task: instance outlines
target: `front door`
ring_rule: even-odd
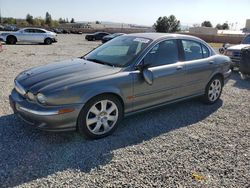
[[[178,41],[174,39],[172,40],[168,40],[161,42],[154,46],[152,50],[147,54],[143,60],[144,64],[150,64],[149,70],[153,73],[153,83],[154,84],[150,85],[143,80],[142,74],[139,70],[133,71],[134,85],[134,110],[138,110],[144,108],[149,107],[180,98],[186,95],[184,90],[183,92],[183,88],[185,84],[185,63],[180,61]]]

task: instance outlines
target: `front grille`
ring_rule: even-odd
[[[241,51],[235,51],[234,53],[233,51],[233,56],[231,56],[231,59],[232,61],[237,63],[240,62],[241,57],[242,55]]]
[[[15,80],[15,89],[20,95],[24,97],[26,93],[25,89],[20,85],[18,81]]]

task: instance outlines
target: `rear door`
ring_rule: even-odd
[[[155,45],[151,51],[146,55],[143,61],[147,64],[150,64],[149,70],[153,73],[153,84],[151,85],[147,84],[143,78],[142,73],[138,70],[134,72],[134,110],[138,110],[143,108],[161,104],[162,103],[183,97],[185,96],[185,92],[183,92],[183,87],[185,84],[185,63],[180,61],[180,58],[178,44],[178,40],[174,39],[166,40]]]
[[[45,36],[46,36],[46,32],[42,30],[38,29],[34,29],[35,34],[34,32],[33,37],[33,38],[35,42],[44,42]]]
[[[205,91],[205,87],[209,78],[214,71],[216,67],[215,60],[214,62],[214,57],[210,55],[210,52],[208,48],[204,45],[203,44],[196,41],[190,40],[181,40],[181,43],[183,51],[186,68],[186,78],[187,84],[186,82],[185,90],[187,95],[192,95],[201,93]]]

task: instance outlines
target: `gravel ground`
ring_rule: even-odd
[[[81,56],[99,44],[98,42],[86,42],[83,35],[59,35],[59,42],[50,46],[40,45],[24,45],[4,46],[4,51],[0,53],[0,152],[0,187],[7,187],[127,187],[238,187],[250,188],[250,106],[250,81],[241,80],[238,74],[234,73],[225,88],[221,99],[217,104],[210,106],[205,105],[196,99],[172,105],[126,118],[113,135],[103,139],[94,141],[86,140],[74,132],[62,133],[52,133],[42,132],[31,128],[13,115],[8,103],[8,96],[13,86],[13,80],[19,72],[28,68],[64,59]]]

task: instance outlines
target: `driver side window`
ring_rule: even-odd
[[[155,45],[152,49],[146,56],[144,59],[144,63],[150,65],[150,67],[172,64],[178,62],[179,59],[178,50],[177,40],[165,40],[167,41],[160,42],[160,43]]]

